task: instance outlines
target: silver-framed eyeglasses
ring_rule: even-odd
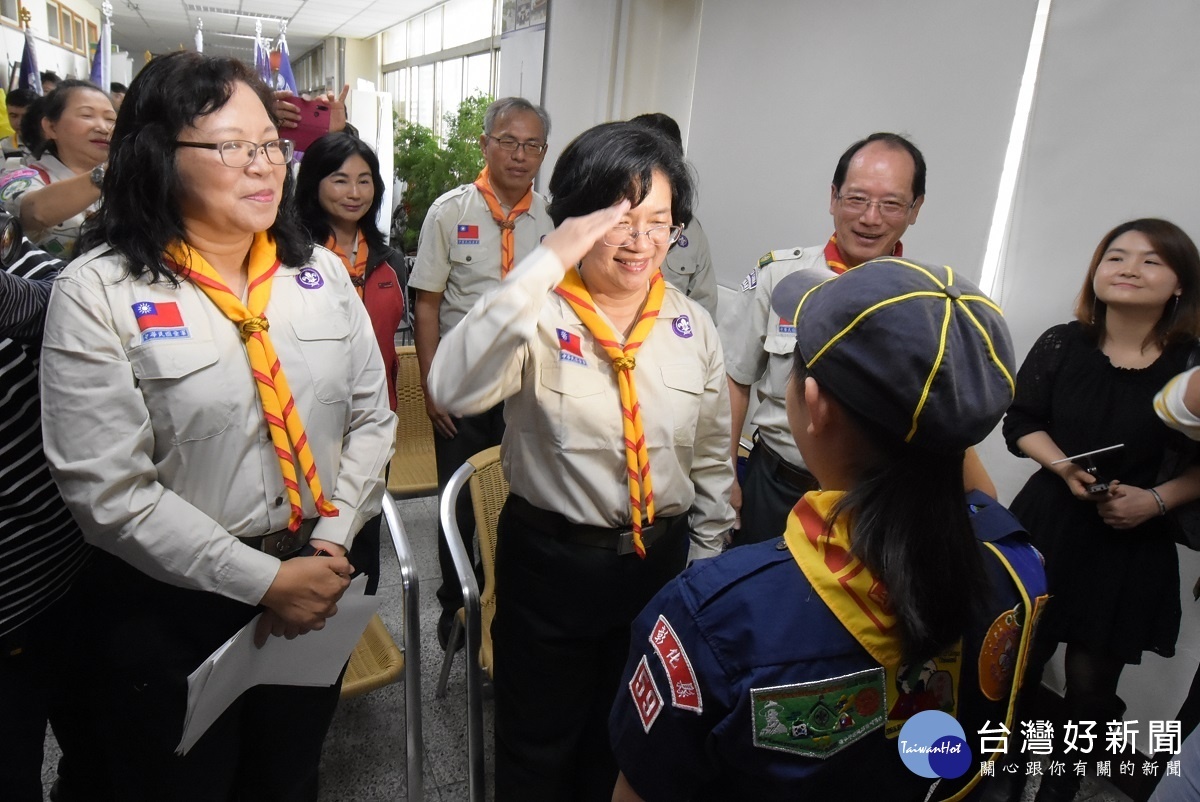
[[[498,138],[487,134],[487,138],[493,140],[501,150],[511,153],[515,153],[519,149],[523,149],[526,154],[536,156],[542,156],[546,151],[548,146],[545,142],[531,141],[521,142],[512,138]]]
[[[863,195],[855,194],[844,195],[840,193],[836,196],[843,209],[853,214],[865,214],[871,206],[876,206],[881,216],[888,219],[902,219],[915,204],[915,200],[908,203],[893,199],[873,200]]]
[[[640,236],[646,236],[652,244],[659,246],[673,243],[678,240],[685,226],[681,225],[661,225],[652,227],[644,231],[638,231],[627,225],[618,225],[608,230],[604,235],[603,242],[610,247],[625,247],[632,246]]]
[[[269,163],[277,165],[286,165],[290,163],[294,152],[294,141],[282,138],[260,143],[243,140],[231,140],[215,143],[176,141],[175,146],[216,150],[225,165],[232,168],[245,168],[253,163],[259,151],[263,152]]]

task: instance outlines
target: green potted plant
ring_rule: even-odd
[[[441,144],[431,129],[418,123],[396,120],[395,173],[406,185],[401,202],[405,217],[402,232],[402,246],[405,253],[415,253],[421,227],[430,206],[441,195],[459,185],[473,181],[482,169],[484,160],[478,143],[483,131],[484,112],[493,99],[489,95],[477,94],[463,100],[456,111],[445,116],[446,143]]]

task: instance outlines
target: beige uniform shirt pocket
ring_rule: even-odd
[[[134,347],[128,353],[132,371],[142,391],[157,441],[169,440],[174,445],[216,437],[228,429],[233,420],[235,405],[217,362],[219,354],[216,344],[210,341],[170,342],[153,342]]]
[[[585,367],[565,367],[549,366],[540,371],[540,408],[557,446],[565,451],[609,450],[612,433],[611,419],[619,419],[621,412],[618,404],[613,401],[611,392],[606,392],[606,377]]]
[[[677,364],[660,366],[662,381],[666,388],[674,421],[674,445],[679,446],[692,447],[696,436],[696,424],[699,417],[705,386],[703,373],[699,364]]]
[[[300,317],[292,320],[291,325],[306,363],[316,398],[324,404],[349,403],[352,390],[350,373],[352,367],[345,355],[350,351],[346,344],[350,334],[349,322],[344,316],[333,313],[317,317]],[[299,376],[294,377],[289,370],[288,377],[290,383],[298,382]]]

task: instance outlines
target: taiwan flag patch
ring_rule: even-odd
[[[176,302],[156,302],[142,301],[135,303],[132,307],[139,329],[142,333],[143,342],[154,339],[173,339],[190,337]]]
[[[479,238],[479,227],[475,225],[457,224],[457,243],[460,245],[478,245],[480,241]]]
[[[560,348],[560,361],[567,361],[582,365],[586,365],[587,363],[581,352],[581,338],[577,335],[560,329],[556,329]]]

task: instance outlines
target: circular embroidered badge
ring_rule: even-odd
[[[310,267],[303,267],[297,275],[297,281],[300,286],[307,289],[318,289],[323,286],[324,280],[320,273],[314,268]]]
[[[978,659],[978,672],[981,692],[991,701],[1001,701],[1011,689],[1011,682],[1018,652],[1021,629],[1018,607],[1003,613],[993,622],[983,640]]]
[[[689,244],[688,238],[682,234],[678,239],[678,243],[681,248],[686,248]]]
[[[693,329],[688,315],[680,315],[673,320],[672,325],[673,330],[678,337],[683,338],[691,338],[693,335]]]

